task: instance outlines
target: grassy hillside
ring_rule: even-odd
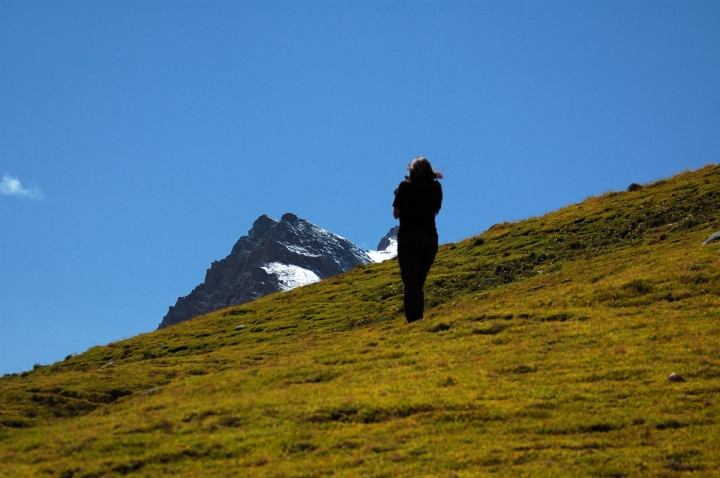
[[[720,230],[720,166],[713,165],[626,192],[606,194],[537,218],[497,225],[478,237],[442,247],[426,285],[428,309],[425,320],[409,325],[403,320],[400,282],[396,261],[360,267],[341,276],[202,317],[169,328],[92,349],[58,363],[0,379],[0,476],[100,477],[105,476],[465,476],[720,476],[720,244],[700,245],[711,233]],[[668,382],[670,372],[679,373],[686,381]]]

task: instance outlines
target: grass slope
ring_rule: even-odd
[[[395,260],[358,268],[342,276],[221,311],[159,331],[93,349],[55,364],[0,379],[0,476],[98,477],[103,476],[476,476],[488,474],[507,476],[717,476],[720,472],[720,343],[720,270],[720,244],[699,245],[720,227],[720,166],[713,165],[622,193],[609,193],[537,218],[497,225],[480,236],[442,247],[426,285],[428,309],[425,320],[407,325],[402,317],[400,280]],[[669,382],[671,371],[683,375],[685,382]]]

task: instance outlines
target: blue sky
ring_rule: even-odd
[[[0,374],[27,370],[96,345],[154,330],[175,300],[201,282],[211,262],[225,257],[261,213],[277,218],[289,211],[371,250],[394,223],[391,212],[392,193],[411,159],[422,154],[444,171],[445,204],[437,222],[442,243],[480,233],[494,223],[540,215],[591,196],[720,161],[720,2],[672,1],[472,1],[28,1],[4,0],[0,7]]]

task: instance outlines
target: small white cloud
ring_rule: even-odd
[[[5,174],[0,183],[0,194],[14,196],[24,197],[34,199],[42,199],[43,197],[42,193],[36,187],[32,188],[28,188],[24,187],[18,178]]]

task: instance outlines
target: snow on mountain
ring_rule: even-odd
[[[297,287],[320,281],[320,277],[312,271],[295,265],[284,264],[279,262],[273,262],[259,266],[268,273],[276,276],[278,284],[281,290],[287,291]]]
[[[366,254],[376,263],[391,259],[397,256],[397,234],[399,230],[399,226],[394,226],[380,241],[376,251],[366,251]]]
[[[397,255],[397,239],[395,238],[390,241],[390,243],[386,249],[374,251],[370,250],[366,251],[366,254],[376,263],[384,262],[384,261],[395,258]]]
[[[296,254],[303,255],[309,257],[320,257],[320,254],[315,254],[302,247],[294,245],[288,244],[283,244],[289,251]]]

